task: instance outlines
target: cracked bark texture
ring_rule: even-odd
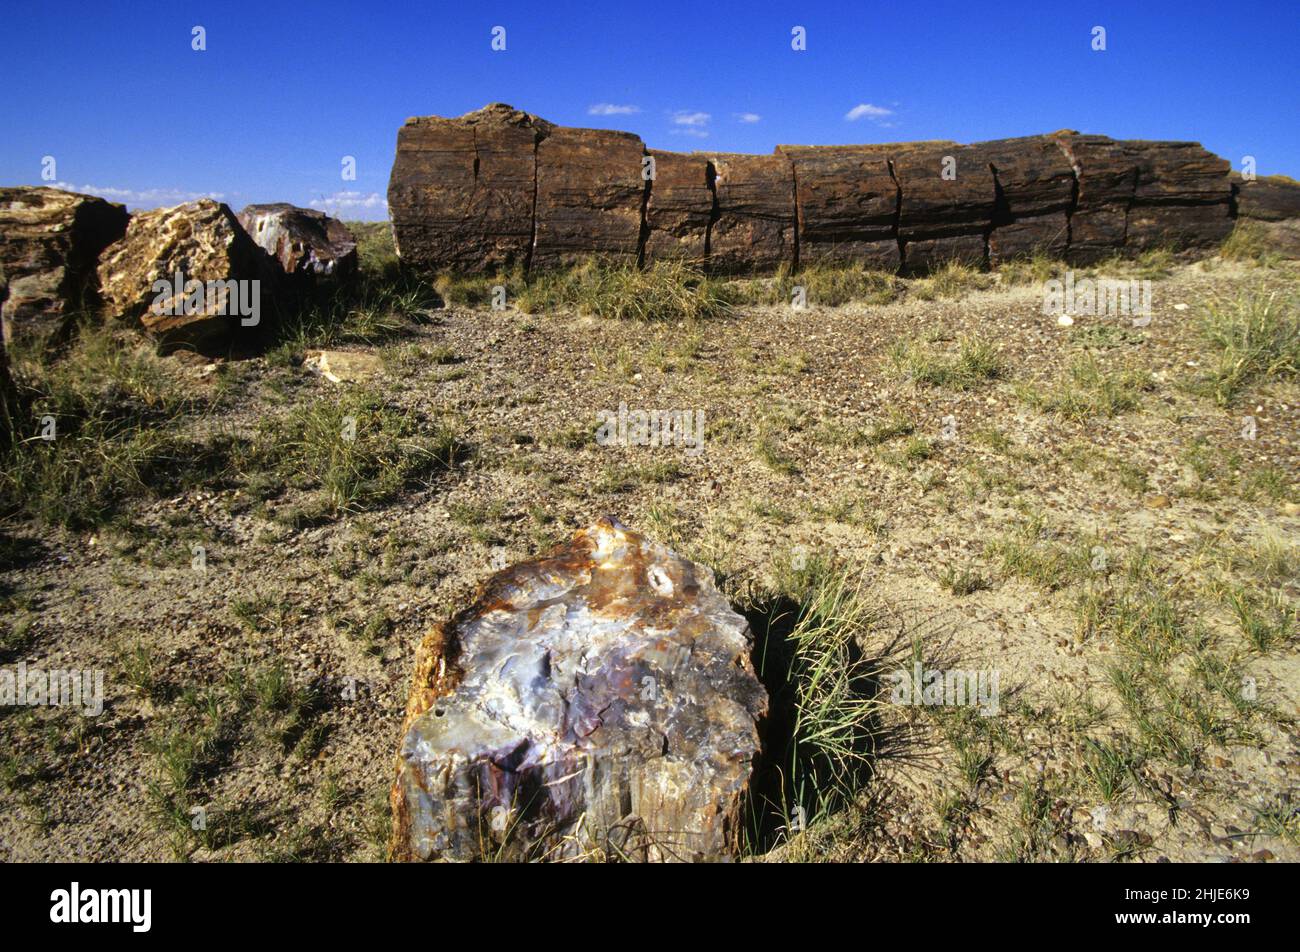
[[[551,128],[549,123],[498,102],[456,119],[421,117],[409,119],[399,132],[397,154],[388,189],[388,200],[397,251],[402,260],[423,271],[447,270],[474,273],[526,265],[533,241],[537,143]]]
[[[1079,263],[1166,246],[1193,254],[1213,249],[1232,231],[1235,211],[1227,163],[1192,142],[1121,141],[1069,131],[964,145],[945,141],[846,146],[778,146],[772,155],[647,151],[638,137],[620,132],[559,127],[499,103],[457,119],[415,118],[402,127],[388,193],[400,257],[421,270],[485,271],[515,264],[546,269],[601,254],[646,264],[665,257],[701,261],[715,273],[758,273],[825,262],[923,273],[951,260],[994,264],[1041,251]],[[656,158],[656,180],[646,183],[640,173],[645,154]]]
[[[535,236],[530,265],[543,268],[575,264],[594,254],[638,260],[647,185],[642,174],[645,149],[639,136],[615,131],[554,127],[537,145],[537,183]]]
[[[898,193],[890,173],[888,156],[871,147],[837,146],[777,146],[777,152],[791,162],[796,189],[798,259],[800,265],[859,263],[881,270],[896,270],[901,262],[895,232]]]
[[[646,241],[644,250],[645,260],[678,259],[702,262],[706,259],[714,204],[713,173],[707,158],[697,155],[648,150],[655,163],[655,176],[650,186],[646,207]]]

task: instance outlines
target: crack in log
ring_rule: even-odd
[[[538,188],[539,147],[545,136],[544,131],[535,128],[533,138],[533,182],[531,202],[531,237],[526,252],[524,264],[524,275],[530,274],[537,241],[537,210]]]
[[[1063,141],[1055,136],[1049,136],[1061,152],[1070,166],[1072,175],[1072,189],[1070,203],[1066,210],[1066,246],[1062,253],[1063,257],[1068,258],[1072,250],[1073,240],[1073,217],[1078,208],[1080,189],[1080,178],[1081,168],[1073,153]]]
[[[895,167],[892,158],[886,158],[886,163],[891,179],[895,185],[896,193],[896,205],[891,229],[899,251],[899,262],[897,274],[906,274],[906,259],[905,244],[901,237],[901,220],[903,193],[895,171]]]
[[[716,167],[711,159],[706,159],[706,182],[711,195],[711,203],[710,216],[705,230],[704,253],[704,265],[707,271],[711,264],[712,247],[711,247],[713,227],[720,220],[720,208],[716,185],[717,172]]]
[[[992,268],[991,239],[993,231],[999,227],[1011,224],[1015,221],[999,177],[998,169],[994,163],[990,162],[988,166],[993,178],[994,188],[994,205],[989,224],[983,235],[984,257],[984,267]]]
[[[790,168],[794,217],[794,224],[792,244],[792,271],[797,272],[800,266],[801,238],[801,233],[803,225],[803,219],[799,202],[797,169],[792,158],[787,157],[787,162]]]
[[[640,173],[644,179],[644,184],[640,210],[640,223],[636,261],[638,269],[642,269],[646,266],[645,256],[650,230],[648,219],[648,206],[654,179],[657,175],[657,165],[651,165],[655,170],[655,175],[645,176],[645,157],[649,156],[649,152],[643,146],[642,161]]]

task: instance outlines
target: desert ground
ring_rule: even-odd
[[[1242,251],[1191,263],[1162,253],[1080,269],[1080,274],[1152,281],[1152,319],[1043,314],[1043,282],[1064,267],[1041,259],[991,274],[955,267],[914,280],[829,271],[689,286],[687,306],[654,311],[654,285],[607,305],[501,277],[420,285],[395,277],[386,226],[364,228],[368,290],[284,328],[264,353],[227,359],[158,354],[134,332],[89,321],[58,361],[15,354],[14,371],[34,410],[71,421],[56,441],[24,440],[6,457],[0,547],[0,663],[105,672],[105,710],[95,718],[61,707],[0,707],[0,859],[381,861],[388,845],[388,792],[415,647],[429,624],[463,606],[497,566],[535,555],[606,513],[707,566],[757,631],[797,606],[828,575],[853,583],[852,634],[876,685],[861,768],[809,817],[741,850],[745,860],[983,861],[1300,860],[1300,658],[1296,640],[1300,558],[1300,265]],[[704,412],[704,449],[597,445],[596,415],[620,407]],[[998,673],[998,709],[892,703],[885,675],[914,666]],[[786,303],[798,282],[809,288],[806,309]],[[507,287],[506,309],[492,309],[490,286]]]

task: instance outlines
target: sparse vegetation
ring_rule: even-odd
[[[961,390],[968,390],[984,382],[995,380],[1003,376],[1005,369],[1002,357],[990,342],[976,338],[963,338],[959,343],[956,355],[950,356],[939,354],[929,347],[916,341],[901,341],[891,348],[890,357],[899,376],[920,386],[946,387]]]
[[[1296,294],[1252,287],[1233,296],[1208,302],[1200,323],[1201,333],[1214,350],[1215,364],[1193,385],[1196,391],[1209,396],[1221,405],[1229,405],[1248,387],[1262,381],[1294,378],[1300,371],[1300,298]]]
[[[701,320],[722,316],[731,306],[724,290],[718,282],[708,278],[696,267],[682,261],[657,261],[643,270],[630,263],[616,263],[594,259],[582,265],[568,270],[545,273],[534,277],[517,298],[518,307],[526,313],[571,309],[580,313],[608,318],[653,321]]]
[[[1087,355],[1073,360],[1066,373],[1048,386],[1022,385],[1016,390],[1024,401],[1040,411],[1054,414],[1066,420],[1083,421],[1091,417],[1112,417],[1134,410],[1139,404],[1142,394],[1153,389],[1154,384],[1149,371],[1135,367],[1124,367],[1108,370],[1093,356]]]

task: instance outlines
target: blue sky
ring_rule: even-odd
[[[1259,173],[1300,176],[1300,24],[1295,2],[1035,2],[745,3],[644,0],[639,3],[439,3],[256,3],[235,0],[218,3],[7,3],[0,43],[6,94],[0,101],[0,184],[40,184],[43,157],[54,156],[57,182],[106,194],[135,208],[166,205],[211,192],[237,208],[257,200],[326,206],[348,218],[380,218],[398,127],[409,115],[456,115],[501,100],[561,124],[627,129],[655,148],[769,152],[778,143],[848,143],[940,138],[969,141],[1071,128],[1123,138],[1195,139],[1239,166],[1244,155],[1255,156]],[[806,27],[807,50],[791,50],[791,29]],[[1092,28],[1106,27],[1107,50],[1091,50]],[[192,27],[205,27],[207,50],[191,50]],[[493,26],[506,29],[506,51],[491,50]],[[356,180],[342,179],[342,157],[356,157]]]

